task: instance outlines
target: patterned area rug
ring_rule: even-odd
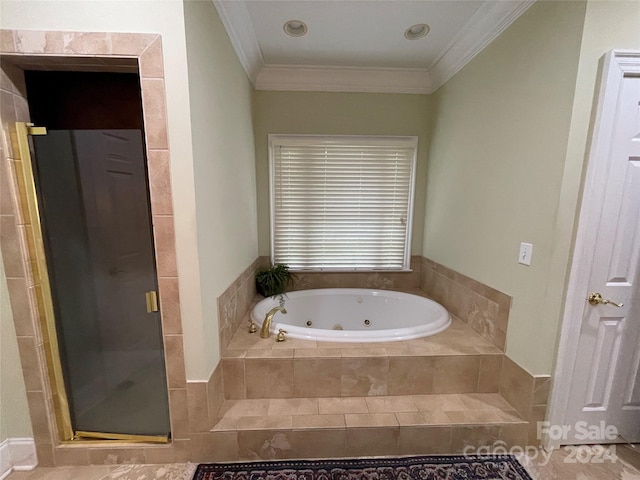
[[[512,455],[494,455],[492,456],[431,456],[367,459],[304,460],[294,461],[268,461],[264,462],[199,464],[192,480],[256,480],[260,479],[275,480],[532,480],[529,475]]]

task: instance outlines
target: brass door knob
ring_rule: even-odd
[[[609,304],[617,307],[621,307],[625,306],[621,303],[618,303],[611,300],[607,300],[603,298],[601,294],[596,292],[589,295],[588,300],[588,302],[592,305],[605,304]]]

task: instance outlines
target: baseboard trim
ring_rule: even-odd
[[[0,480],[4,479],[13,471],[26,471],[34,469],[37,465],[37,460],[36,449],[34,439],[30,438],[8,438],[0,444]]]

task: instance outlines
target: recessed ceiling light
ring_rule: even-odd
[[[411,26],[405,30],[404,34],[405,38],[411,40],[415,40],[426,36],[430,29],[429,25],[422,23],[416,24]]]
[[[307,25],[303,22],[299,20],[289,20],[284,24],[283,29],[285,33],[291,36],[295,37],[299,37],[303,36],[307,33],[308,29]]]

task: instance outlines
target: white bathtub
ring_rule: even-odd
[[[289,292],[285,297],[286,315],[278,311],[272,319],[271,333],[277,333],[280,328],[287,331],[287,337],[320,341],[345,342],[379,342],[407,340],[433,335],[447,329],[451,322],[449,314],[443,306],[426,298],[406,293],[386,290],[352,289],[320,289]],[[271,297],[263,300],[252,309],[251,318],[260,328],[267,313],[279,304],[278,298]]]

